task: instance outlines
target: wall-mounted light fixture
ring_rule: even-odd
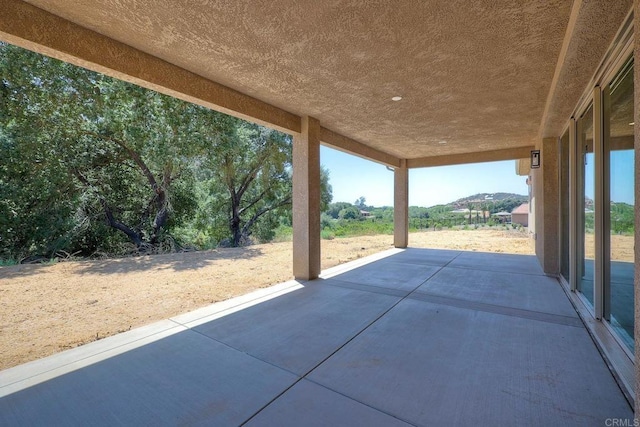
[[[541,161],[540,150],[532,150],[531,153],[531,168],[540,168]]]

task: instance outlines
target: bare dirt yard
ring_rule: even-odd
[[[292,279],[292,242],[283,242],[228,249],[104,260],[59,262],[54,264],[26,265],[0,267],[0,370],[33,360],[153,322],[161,320],[264,287]],[[410,234],[410,246],[522,254],[533,254],[533,240],[524,232],[480,229],[418,232]],[[393,237],[388,235],[322,240],[322,269],[392,248]]]

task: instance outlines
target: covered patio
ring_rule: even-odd
[[[634,29],[640,24],[640,0],[489,2],[448,1],[383,3],[290,1],[242,2],[136,1],[0,0],[0,40],[291,134],[293,138],[293,276],[300,280],[105,340],[0,373],[0,424],[298,424],[427,425],[450,424],[599,425],[634,416],[625,396],[640,409],[635,397],[640,371],[632,336],[623,343],[617,329],[638,331],[640,269],[634,268],[640,256],[640,218],[635,199],[640,187],[640,121],[636,106],[640,97],[639,48]],[[536,257],[407,249],[410,169],[517,159],[528,175]],[[321,144],[386,165],[394,174],[394,252],[358,268],[320,274],[320,148]],[[617,150],[636,155],[623,181],[636,183],[629,205],[635,208],[634,247],[622,291],[618,290],[611,251],[612,156]],[[585,199],[593,200],[593,229],[586,230]],[[615,294],[625,296],[623,309],[610,311]],[[593,254],[587,260],[585,240],[593,234]]]
[[[557,279],[544,274],[536,258],[529,256],[422,249],[393,250],[323,272],[320,279],[308,282],[289,282],[2,372],[0,384],[0,425],[112,425],[117,424],[192,425],[498,425],[508,421],[520,425],[605,425],[606,420],[634,418],[630,406]]]

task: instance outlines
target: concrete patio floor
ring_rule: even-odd
[[[437,425],[604,425],[607,419],[633,419],[632,410],[557,280],[543,274],[535,257],[423,249],[392,250],[360,262],[326,272],[320,280],[304,283],[290,282],[11,369],[0,372],[0,425],[248,425],[252,426],[313,425],[414,426]]]

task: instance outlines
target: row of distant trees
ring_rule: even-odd
[[[51,256],[57,253],[75,253],[86,256],[101,252],[110,255],[131,251],[148,252],[185,247],[238,246],[255,240],[269,241],[277,226],[291,222],[292,141],[290,136],[84,69],[0,42],[0,221],[0,258],[20,258],[36,254]],[[322,201],[325,206],[332,200],[327,170],[322,171]]]
[[[435,228],[468,225],[489,224],[496,224],[496,220],[492,215],[499,212],[510,212],[527,200],[526,196],[508,195],[501,193],[501,198],[496,200],[473,202],[460,200],[444,205],[438,205],[430,207],[410,206],[408,214],[411,228]],[[381,207],[367,206],[365,197],[360,197],[354,203],[338,202],[329,204],[325,212],[321,215],[323,228],[336,229],[336,227],[349,228],[345,222],[352,221],[365,221],[391,224],[393,220],[393,207],[387,206]],[[611,203],[610,212],[610,228],[612,234],[622,234],[629,235],[634,233],[634,206],[623,202]],[[594,216],[593,211],[585,211],[585,229],[592,234],[594,228]],[[467,207],[465,212],[453,213],[462,206]],[[352,227],[362,231],[361,226]],[[349,234],[348,230],[344,233]]]
[[[331,203],[327,207],[325,214],[334,219],[367,219],[363,212],[379,220],[393,220],[393,207],[387,206],[379,207],[367,206],[365,197],[359,197],[354,203],[340,202]],[[466,203],[468,214],[474,217],[478,215],[483,222],[487,222],[488,216],[498,212],[505,211],[510,212],[527,200],[525,196],[505,198],[494,202],[488,202]],[[459,218],[460,214],[451,213],[457,207],[456,202],[444,205],[436,205],[431,207],[409,206],[408,218],[425,219],[433,219],[454,217]],[[474,220],[470,216],[469,221]]]
[[[361,235],[366,234],[393,234],[393,223],[394,209],[390,206],[376,207],[366,205],[365,197],[360,197],[354,203],[342,202],[331,203],[321,215],[322,237],[330,239],[336,237]],[[427,208],[419,206],[410,206],[408,211],[409,223],[409,229],[416,230],[430,228],[437,229],[460,226],[477,226],[481,224],[494,225],[500,223],[490,214],[500,211],[495,209],[512,205],[517,206],[522,203],[523,196],[519,196],[509,200],[503,200],[485,212],[480,207],[464,213],[453,212],[456,208],[456,202],[446,205],[439,205]]]
[[[635,225],[635,212],[634,205],[622,202],[610,203],[610,231],[612,234],[631,235],[634,233]],[[584,221],[585,231],[589,233],[595,233],[595,215],[592,209],[587,208],[584,217]]]

